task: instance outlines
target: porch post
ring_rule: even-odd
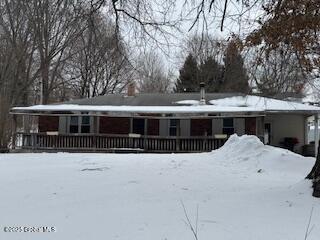
[[[25,128],[25,115],[22,115],[22,132],[27,133],[26,129]]]
[[[128,119],[130,119],[130,126],[129,133],[133,133],[133,117],[132,116]]]
[[[315,136],[315,155],[316,157],[318,152],[319,138],[319,117],[317,113],[314,117],[314,122],[315,132],[314,130]]]
[[[144,150],[147,150],[148,148],[147,144],[147,140],[146,136],[148,135],[148,120],[146,117],[144,120],[144,134],[143,138],[144,137],[143,141],[144,143],[143,142],[144,146]]]
[[[262,116],[261,119],[261,132],[260,139],[263,140],[263,143],[266,144],[266,141],[265,136],[266,138],[265,133],[265,116]]]
[[[180,124],[180,119],[177,119],[177,124],[176,129],[177,127],[176,134],[176,151],[180,151],[180,137],[181,133]]]
[[[17,127],[17,115],[14,114],[13,117],[13,124],[12,139],[12,149],[15,149],[16,147],[16,143],[17,133],[16,135]]]
[[[99,125],[98,116],[93,116],[93,128],[92,132],[94,133],[94,136],[92,136],[92,147],[96,149],[97,147],[97,142],[99,137],[97,136],[99,133]]]

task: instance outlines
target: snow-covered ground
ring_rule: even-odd
[[[216,239],[245,240],[299,240],[304,239],[312,207],[313,211],[308,240],[319,240],[320,232],[320,200],[311,197],[311,183],[303,179],[314,164],[314,158],[305,158],[285,150],[263,145],[255,136],[232,136],[222,148],[211,153],[193,154],[69,154],[65,153],[51,154],[0,154],[0,238],[5,240],[18,239],[101,240],[119,239],[130,240],[182,240],[195,239],[187,224],[183,204],[194,227],[198,226],[198,240]],[[55,226],[57,231],[53,233],[10,233],[2,231],[5,226]],[[198,224],[195,223],[198,215]]]

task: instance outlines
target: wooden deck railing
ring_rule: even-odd
[[[16,147],[20,149],[41,150],[88,151],[86,150],[97,151],[131,150],[149,152],[204,152],[214,150],[224,145],[225,139],[218,139],[210,136],[202,137],[173,137],[151,136],[141,136],[137,137],[128,135],[116,135],[94,134],[67,134],[49,135],[45,133],[17,133],[16,140]]]

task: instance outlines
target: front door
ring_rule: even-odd
[[[193,136],[211,136],[212,134],[212,120],[210,119],[191,119],[190,135]]]
[[[254,117],[250,118],[245,118],[245,134],[250,135],[256,135],[256,118],[252,118]]]
[[[265,123],[264,130],[264,143],[267,144],[271,144],[271,123]]]

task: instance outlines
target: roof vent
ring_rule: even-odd
[[[205,93],[205,84],[206,83],[202,82],[200,84],[200,105],[204,105],[206,104]]]

